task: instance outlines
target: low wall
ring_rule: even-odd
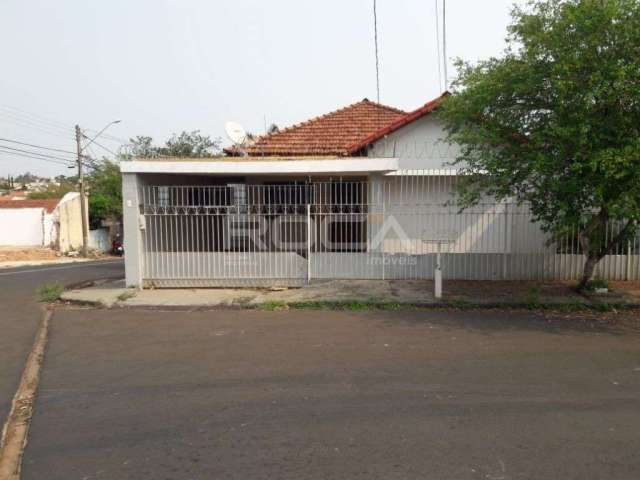
[[[36,246],[40,247],[45,245],[45,226],[43,220],[44,210],[41,208],[17,208],[15,209],[0,209],[0,245],[7,246]]]
[[[582,272],[584,257],[579,255],[543,253],[519,254],[487,253],[443,253],[441,259],[443,278],[466,280],[569,280],[578,279]],[[433,279],[437,254],[414,255],[369,253],[316,253],[311,256],[311,278],[334,279]],[[610,255],[603,259],[597,267],[595,276],[611,280],[640,280],[640,255]]]
[[[180,253],[168,252],[148,252],[143,255],[143,279],[146,284],[152,284],[158,286],[217,286],[221,284],[228,286],[250,280],[269,280],[286,279],[295,280],[306,279],[306,260],[295,253],[277,253],[185,252]]]
[[[110,251],[112,247],[110,242],[109,233],[109,229],[104,228],[102,229],[89,230],[89,249],[96,250],[102,252],[106,252]]]

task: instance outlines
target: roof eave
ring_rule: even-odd
[[[407,125],[431,113],[441,106],[445,99],[452,94],[446,90],[441,96],[431,101],[414,111],[408,114],[404,117],[384,127],[349,147],[346,153],[348,155],[352,155],[362,150],[373,143],[402,128]]]

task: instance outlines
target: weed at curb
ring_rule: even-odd
[[[504,308],[508,309],[517,308],[526,310],[564,313],[591,312],[600,312],[604,313],[617,311],[621,307],[604,302],[592,303],[584,303],[578,302],[551,304],[533,301],[515,304],[481,304],[462,299],[456,299],[435,305],[423,304],[380,302],[382,303],[354,301],[331,302],[327,301],[308,301],[287,303],[283,301],[272,301],[254,306],[256,309],[266,311],[299,310],[332,311],[410,311],[449,308],[460,310],[468,310]]]
[[[270,301],[259,305],[259,309],[261,310],[268,311],[278,311],[285,310],[289,307],[287,303],[283,301]]]
[[[51,303],[55,302],[60,299],[60,297],[66,288],[60,283],[56,282],[57,283],[50,283],[44,284],[38,287],[37,292],[38,297],[40,302],[45,303]]]
[[[125,291],[117,296],[117,300],[121,302],[124,302],[136,296],[136,292],[132,291]]]

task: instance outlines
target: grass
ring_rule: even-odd
[[[283,301],[270,301],[257,306],[258,309],[265,311],[279,311],[291,309],[300,310],[314,310],[337,311],[369,311],[374,310],[393,311],[408,310],[415,309],[415,306],[389,302],[381,303],[362,301],[304,301],[287,303]]]
[[[51,283],[44,284],[38,287],[37,292],[38,297],[40,302],[45,303],[52,303],[58,300],[64,291],[65,289],[64,285],[57,282]]]
[[[590,281],[589,281],[585,287],[585,291],[590,292],[595,292],[596,290],[603,289],[609,289],[609,285],[608,281],[600,278],[596,278]]]
[[[118,301],[123,302],[124,302],[136,296],[136,292],[131,290],[122,293],[117,296]]]
[[[431,306],[423,304],[355,301],[309,301],[288,303],[283,301],[271,301],[255,306],[256,309],[265,311],[302,310],[329,311],[405,311],[428,310]],[[542,311],[563,313],[586,312],[590,311],[601,312],[613,312],[621,307],[605,302],[575,302],[551,304],[534,301],[511,305],[481,304],[462,299],[456,299],[433,306],[437,308],[451,308],[461,310],[473,310],[485,308],[517,308],[535,311]]]

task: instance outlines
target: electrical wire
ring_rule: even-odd
[[[435,0],[435,10],[436,32],[436,42],[437,52],[438,74],[438,79],[440,92],[443,92],[442,73],[441,45],[440,40],[440,29],[439,6],[439,0]]]
[[[378,36],[377,19],[377,15],[376,0],[373,0],[374,29],[375,54],[376,64],[376,79],[377,99],[377,103],[380,103],[380,84],[379,61]]]
[[[0,107],[0,115],[4,116],[12,120],[24,123],[29,125],[33,125],[52,131],[63,133],[73,130],[70,128],[61,127],[53,125],[34,119],[28,117],[11,111],[3,110]]]
[[[128,140],[108,134],[104,133],[100,134],[100,138],[114,142],[120,144],[125,144],[129,142],[129,140]],[[85,131],[96,133],[100,133],[97,130],[91,129],[86,128]]]
[[[16,152],[7,152],[0,149],[0,155],[15,156],[33,159],[39,160],[59,165],[63,165],[69,167],[71,166],[70,163],[65,162],[51,159],[34,156],[20,153]]]
[[[0,105],[0,109],[8,110],[16,115],[20,115],[24,117],[30,117],[35,120],[42,123],[47,124],[53,127],[57,128],[61,128],[65,130],[73,129],[73,126],[66,124],[62,122],[45,117],[38,114],[35,114],[19,108],[7,105]]]
[[[446,0],[442,0],[443,5],[442,10],[442,22],[443,38],[442,42],[443,56],[444,78],[444,82],[445,90],[449,89],[448,69],[447,46],[447,34],[446,11]]]
[[[60,138],[68,139],[73,139],[73,132],[69,130],[68,135],[63,135],[61,132],[49,130],[38,125],[32,124],[25,122],[19,121],[15,119],[9,118],[2,118],[2,114],[0,111],[0,122],[8,123],[16,126],[33,130],[53,136]]]
[[[118,154],[106,147],[97,142],[98,141],[93,140],[92,144],[94,144],[99,147],[106,151],[115,157],[119,156],[118,155]],[[89,138],[83,135],[84,138],[88,139]]]
[[[73,161],[75,160],[70,158],[53,155],[27,150],[11,147],[0,145],[0,149],[2,149],[20,152],[40,156],[46,158],[56,159],[66,161]]]
[[[47,147],[35,144],[28,143],[10,139],[0,137],[0,141],[5,142],[21,145],[28,146],[36,148],[48,150],[57,152],[68,153],[75,155],[77,153],[76,152],[49,147]]]

